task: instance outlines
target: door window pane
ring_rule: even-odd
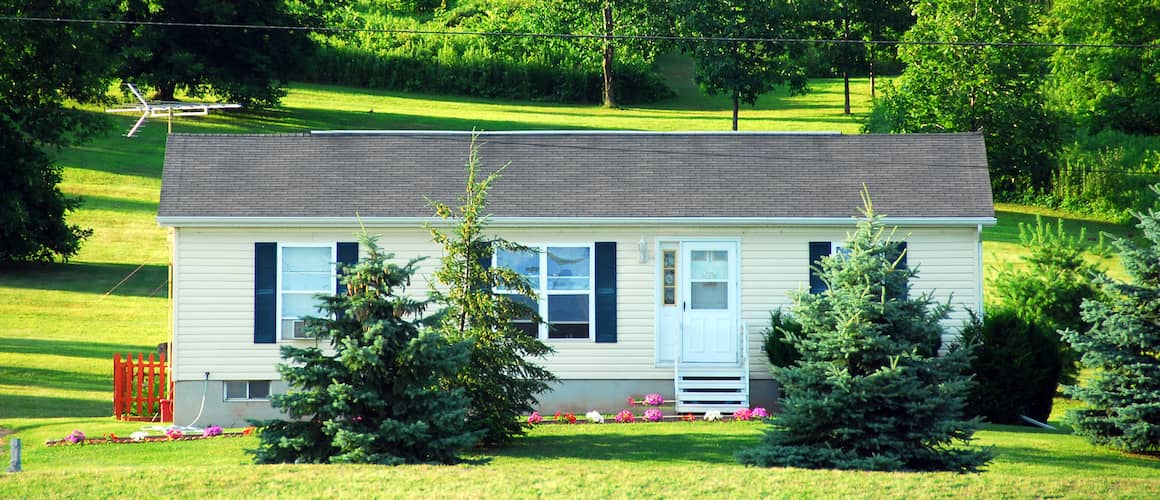
[[[690,252],[691,275],[691,279],[696,280],[719,280],[727,278],[728,274],[728,253],[725,251],[699,251],[695,250]]]
[[[690,307],[693,309],[705,310],[703,309],[728,309],[728,289],[727,282],[699,282],[692,283],[690,288],[691,300]]]

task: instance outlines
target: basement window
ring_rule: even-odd
[[[268,400],[270,393],[270,381],[225,381],[225,400],[230,401],[263,400]]]

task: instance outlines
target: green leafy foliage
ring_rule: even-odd
[[[784,388],[783,412],[766,432],[761,445],[738,452],[739,461],[748,465],[847,469],[976,471],[993,457],[990,450],[957,446],[969,441],[978,423],[962,418],[969,387],[969,351],[955,346],[940,356],[939,351],[943,329],[939,322],[947,317],[949,304],[935,304],[930,293],[914,297],[909,292],[909,282],[918,271],[901,267],[897,247],[865,194],[864,216],[845,245],[848,252],[835,253],[820,260],[821,273],[829,289],[817,295],[803,290],[792,295],[794,318],[801,324],[802,334],[792,341],[802,357],[795,366],[770,368],[776,381]]]
[[[517,417],[533,412],[537,395],[548,390],[556,377],[535,362],[554,351],[537,338],[528,335],[514,326],[513,321],[523,318],[540,319],[525,305],[512,299],[513,295],[493,293],[497,287],[533,297],[537,294],[520,275],[511,269],[487,265],[496,249],[528,250],[511,242],[485,235],[487,195],[491,185],[501,177],[499,169],[483,177],[477,145],[473,139],[466,167],[466,189],[456,208],[435,200],[431,202],[438,217],[451,223],[449,229],[429,226],[434,241],[443,247],[443,257],[434,277],[440,287],[432,290],[432,298],[443,307],[439,329],[443,335],[455,342],[466,342],[472,346],[469,362],[459,371],[451,386],[465,388],[470,400],[470,427],[481,432],[484,446],[508,445],[514,437],[524,434],[528,425]]]
[[[790,315],[779,308],[770,312],[770,326],[762,332],[763,338],[763,346],[771,366],[782,367],[790,366],[802,357],[797,350],[792,340],[801,334],[801,325]]]
[[[0,174],[0,263],[11,262],[66,260],[76,253],[91,231],[66,222],[67,215],[79,206],[80,200],[66,197],[57,187],[61,179],[61,169],[50,157],[49,148],[81,143],[107,126],[105,119],[65,106],[68,100],[91,102],[101,100],[109,82],[112,61],[104,47],[110,31],[107,27],[7,21],[0,21],[0,160],[3,164]],[[0,11],[8,15],[46,18],[67,17],[100,18],[108,15],[112,5],[108,2],[30,2],[0,0]]]
[[[683,13],[680,20],[681,35],[695,37],[728,37],[742,40],[719,41],[697,40],[686,45],[683,50],[691,54],[696,62],[695,80],[709,95],[726,95],[731,97],[733,105],[733,130],[738,130],[738,112],[740,103],[754,105],[759,96],[772,90],[779,85],[787,85],[792,94],[805,93],[807,81],[804,59],[805,51],[801,44],[778,44],[762,41],[743,40],[749,38],[792,37],[804,32],[805,6],[781,0],[683,0],[674,6]]]
[[[1026,416],[1045,423],[1049,418],[1063,366],[1058,337],[1055,332],[1023,318],[1009,309],[989,311],[981,322],[976,316],[961,331],[963,343],[972,347],[973,359],[970,367],[975,381],[966,410],[968,415],[981,417],[993,423],[1006,424],[1022,424],[1021,416]]]
[[[1052,3],[1050,25],[1057,43],[1136,44],[1153,45],[1149,48],[1108,48],[1060,47],[1052,56],[1053,73],[1048,89],[1053,104],[1076,118],[1079,123],[1098,130],[1109,128],[1131,133],[1160,134],[1160,47],[1155,45],[1160,39],[1160,3],[1152,1],[1123,2],[1111,0],[1057,0]]]
[[[1082,364],[1093,372],[1092,379],[1081,385],[1065,387],[1065,393],[1083,401],[1087,407],[1068,413],[1068,420],[1078,434],[1085,436],[1094,443],[1134,452],[1160,452],[1160,211],[1137,214],[1145,240],[1141,245],[1125,239],[1117,239],[1114,243],[1120,253],[1129,281],[1123,282],[1101,275],[1097,282],[1101,293],[1083,303],[1082,318],[1091,327],[1064,331],[1064,337],[1082,356]],[[1160,184],[1152,188],[1160,196]]]
[[[602,88],[601,53],[590,40],[491,36],[441,36],[398,34],[387,36],[372,31],[319,37],[321,45],[300,76],[307,81],[416,92],[453,94],[494,98],[601,103]],[[554,13],[563,8],[557,0],[530,0],[505,2],[458,2],[450,8],[425,15],[389,12],[366,5],[356,6],[344,22],[348,27],[411,30],[498,32],[516,33],[569,31],[591,23],[574,12],[568,17],[557,17]],[[673,95],[651,68],[653,53],[636,44],[622,44],[613,78],[618,100],[623,103],[649,102]],[[638,29],[627,23],[620,31]]]
[[[455,463],[459,452],[476,444],[481,432],[467,430],[467,396],[462,388],[445,387],[445,381],[455,376],[467,362],[469,344],[447,340],[435,330],[422,326],[420,317],[429,303],[405,296],[419,258],[401,266],[390,262],[394,255],[383,253],[375,240],[364,232],[359,239],[368,256],[356,265],[346,267],[342,278],[347,293],[322,297],[322,309],[330,318],[307,318],[307,334],[330,342],[333,354],[316,347],[281,346],[281,353],[287,363],[279,364],[278,371],[292,390],[270,398],[274,407],[282,409],[291,419],[259,422],[261,443],[252,453],[257,463],[369,463],[391,465],[407,463]]]
[[[1150,186],[1160,180],[1160,136],[1133,135],[1113,129],[1105,129],[1095,133],[1080,129],[1059,154],[1057,173],[1053,176],[1050,194],[1050,206],[1077,213],[1089,214],[1119,223],[1127,223],[1132,220],[1132,212],[1145,212],[1156,205],[1156,201],[1150,194]]]
[[[1055,119],[1047,112],[1041,87],[1047,71],[1045,51],[1017,46],[908,45],[899,48],[899,56],[908,66],[877,103],[867,125],[868,131],[902,133],[982,131],[986,141],[993,186],[997,196],[1009,197],[1047,187],[1052,173],[1052,154],[1058,149],[1059,135]],[[1044,1],[1012,2],[980,2],[973,0],[920,0],[913,5],[918,21],[904,37],[906,41],[1021,42],[1042,41],[1035,30],[1046,5]]]
[[[1086,241],[1086,232],[1082,227],[1078,235],[1067,234],[1060,218],[1055,225],[1045,224],[1041,217],[1037,217],[1035,226],[1020,223],[1020,240],[1029,253],[1020,257],[1021,265],[1008,264],[1000,268],[992,281],[992,286],[1003,308],[1009,309],[1025,321],[1053,332],[1068,329],[1080,329],[1083,325],[1080,316],[1081,303],[1095,296],[1097,290],[1092,280],[1102,270],[1084,257],[1090,247]],[[1073,383],[1078,373],[1078,356],[1066,343],[1058,342],[1063,368],[1060,383]],[[1102,244],[1095,250],[1101,253]]]
[[[313,47],[305,31],[253,29],[219,29],[210,31],[205,28],[143,24],[134,26],[124,35],[122,55],[125,63],[119,73],[125,81],[145,84],[155,89],[158,100],[173,100],[178,88],[191,96],[201,96],[210,92],[245,105],[275,105],[285,94],[284,86]],[[298,26],[311,21],[302,2],[282,0],[126,0],[123,5],[125,20],[152,23],[191,23]],[[326,9],[337,9],[340,5],[332,3]]]

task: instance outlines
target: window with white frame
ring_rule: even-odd
[[[499,249],[495,257],[495,265],[512,269],[523,277],[536,293],[536,297],[519,296],[515,299],[530,305],[546,321],[547,325],[536,325],[529,320],[516,323],[517,327],[540,338],[555,339],[593,339],[593,251],[591,245],[539,245],[529,247],[532,251],[517,252]],[[499,289],[497,293],[514,293],[507,290]]]
[[[331,245],[282,245],[279,254],[279,277],[278,310],[280,338],[287,339],[298,339],[307,338],[302,317],[322,315],[315,294],[335,294],[335,247]]]
[[[252,380],[250,381],[226,381],[224,384],[224,399],[240,401],[245,400],[265,400],[269,399],[270,391],[270,381],[266,380]]]

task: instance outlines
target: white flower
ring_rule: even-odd
[[[601,413],[594,410],[587,413],[586,417],[590,422],[595,423],[603,423],[604,419]]]
[[[721,411],[711,410],[705,413],[704,418],[707,421],[716,421],[721,420],[722,416]]]
[[[149,435],[143,431],[138,431],[130,434],[130,438],[135,441],[141,441]]]

